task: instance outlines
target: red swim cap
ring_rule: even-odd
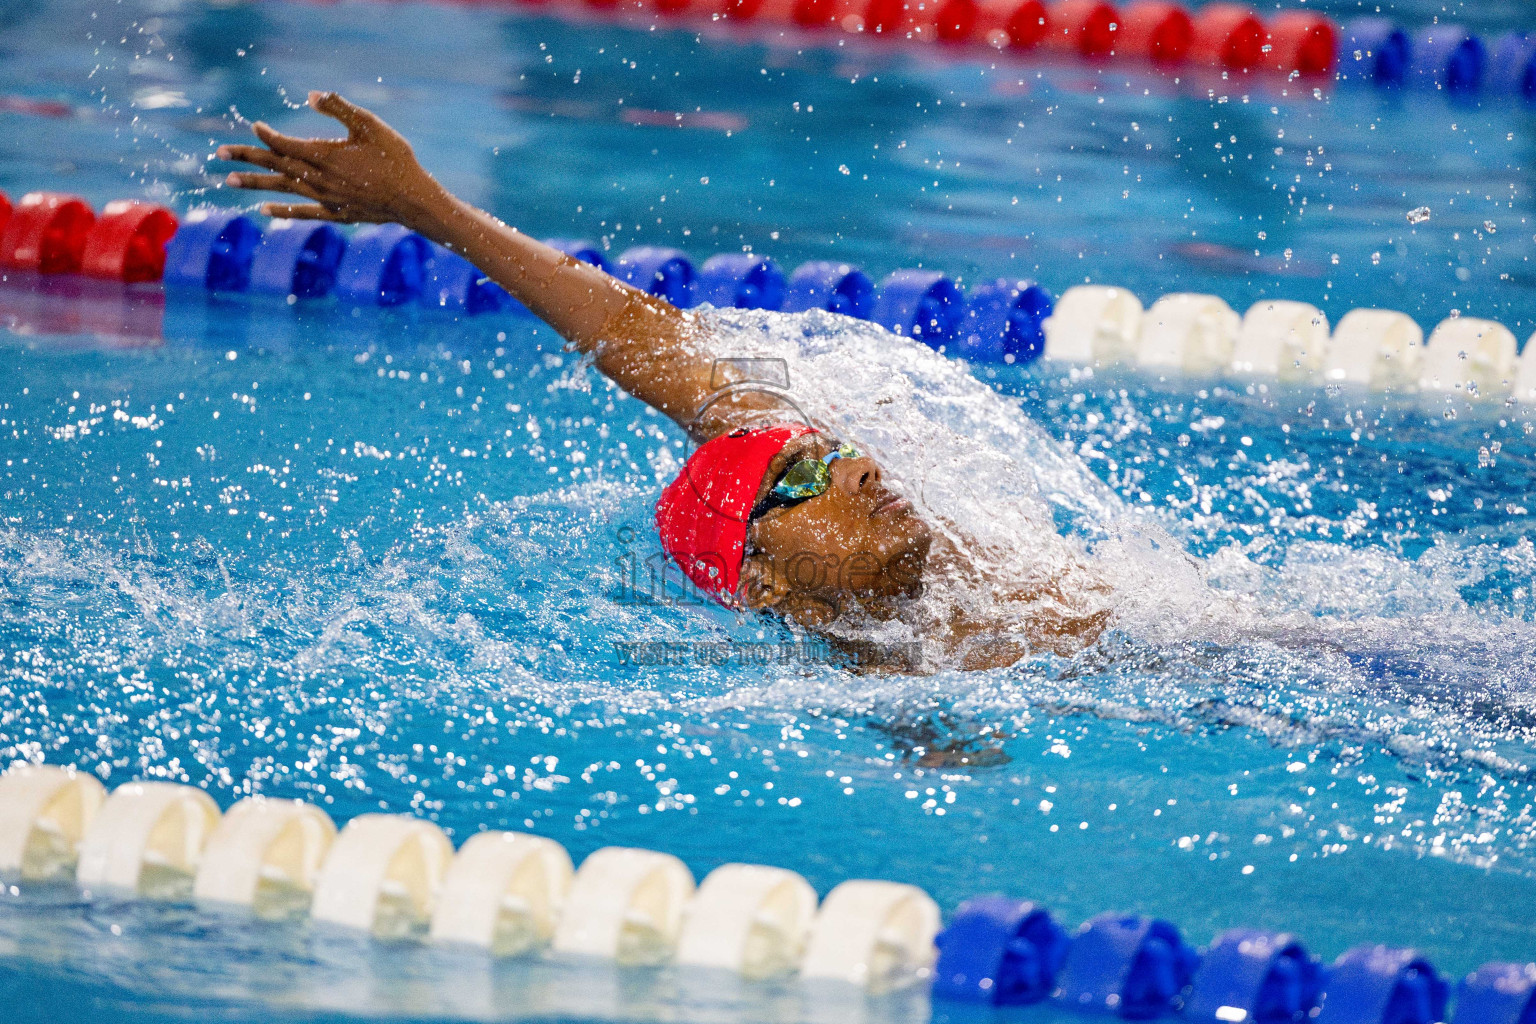
[[[749,519],[764,474],[773,458],[793,439],[816,430],[802,424],[781,424],[750,430],[744,428],[715,438],[698,447],[681,472],[664,490],[656,507],[656,523],[663,548],[700,590],[727,606],[735,605]]]

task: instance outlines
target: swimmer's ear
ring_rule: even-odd
[[[773,612],[804,627],[815,628],[825,627],[837,617],[838,610],[835,604],[815,595],[796,592],[782,575],[774,571],[774,560],[762,555],[750,555],[744,561],[737,593],[740,601],[747,607],[758,611]]]
[[[745,606],[754,610],[765,611],[775,610],[790,594],[789,584],[774,569],[773,559],[761,554],[750,554],[745,557],[741,570],[737,596]]]

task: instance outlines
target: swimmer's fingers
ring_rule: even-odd
[[[233,162],[241,162],[250,164],[296,178],[303,178],[316,171],[314,165],[302,160],[282,155],[271,150],[257,146],[245,145],[225,145],[219,147],[215,154],[218,159]]]
[[[261,212],[270,217],[282,219],[307,220],[320,220],[338,223],[357,223],[367,219],[342,208],[333,208],[318,204],[296,204],[267,202],[262,204]]]
[[[338,146],[346,144],[338,140],[316,139],[301,139],[281,134],[262,121],[252,124],[252,130],[256,137],[272,151],[278,155],[312,164],[316,164]]]
[[[346,223],[427,222],[431,215],[424,212],[442,189],[419,165],[408,142],[380,118],[332,93],[310,93],[310,104],[316,111],[340,120],[349,129],[348,139],[299,139],[280,134],[261,121],[252,126],[257,138],[268,147],[223,147],[218,155],[244,161],[272,173],[234,172],[227,180],[232,186],[286,192],[315,202],[304,204],[268,203],[264,209],[275,216]]]
[[[317,190],[302,180],[282,173],[263,173],[233,172],[226,176],[226,182],[232,186],[246,189],[282,192],[318,200],[323,198]]]
[[[383,121],[370,111],[350,102],[335,92],[312,91],[308,96],[309,105],[316,111],[336,119],[348,128],[351,137],[355,139],[367,136],[376,132],[385,125]]]

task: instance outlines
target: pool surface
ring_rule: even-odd
[[[1536,960],[1536,800],[1533,795],[1536,444],[1527,410],[1513,404],[1051,366],[973,366],[826,314],[714,313],[723,354],[780,360],[806,407],[866,445],[906,490],[1013,564],[1084,551],[1115,586],[1113,628],[1084,654],[981,673],[855,674],[831,665],[781,624],[693,604],[652,586],[654,500],[686,454],[681,433],[609,384],[532,320],[179,295],[166,301],[162,343],[113,342],[67,326],[0,337],[0,757],[79,765],[108,784],[153,777],[204,786],[223,807],[250,793],[306,798],[341,821],[370,810],[417,813],[461,840],[484,827],[536,832],[582,856],[606,844],[647,846],[681,856],[697,875],[743,858],[798,870],[821,892],[851,876],[914,882],[946,908],[987,890],[1040,900],[1071,925],[1110,908],[1168,917],[1195,943],[1236,924],[1293,931],[1326,959],[1367,940],[1419,947],[1452,977],[1490,960]],[[969,280],[1033,276],[1057,293],[1089,279],[1156,295],[1208,290],[1241,311],[1262,296],[1312,301],[1336,320],[1360,305],[1402,309],[1429,329],[1453,310],[1535,330],[1529,110],[1372,90],[962,59],[562,21],[482,5],[49,1],[0,11],[0,189],[235,205],[206,155],[256,117],[297,133],[325,129],[296,103],[309,88],[337,88],[397,124],[448,186],[533,234],[591,237],[616,252],[637,243],[856,262],[877,275],[919,262]],[[674,969],[620,972],[363,942],[306,922],[258,923],[196,907],[82,898],[75,888],[0,888],[0,1003],[13,1020],[547,1019],[913,1022],[986,1016],[910,992],[846,1005],[804,1001],[792,984],[736,987]],[[1508,3],[1465,13],[1485,27],[1522,27]],[[1399,3],[1392,13],[1413,25],[1446,15],[1438,4]],[[0,302],[53,309],[10,280]],[[1074,1020],[1048,1005],[1008,1016]]]

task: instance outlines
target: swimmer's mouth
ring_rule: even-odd
[[[894,516],[911,510],[911,505],[907,500],[896,494],[891,494],[877,504],[871,513],[871,518],[876,518],[884,516]]]

